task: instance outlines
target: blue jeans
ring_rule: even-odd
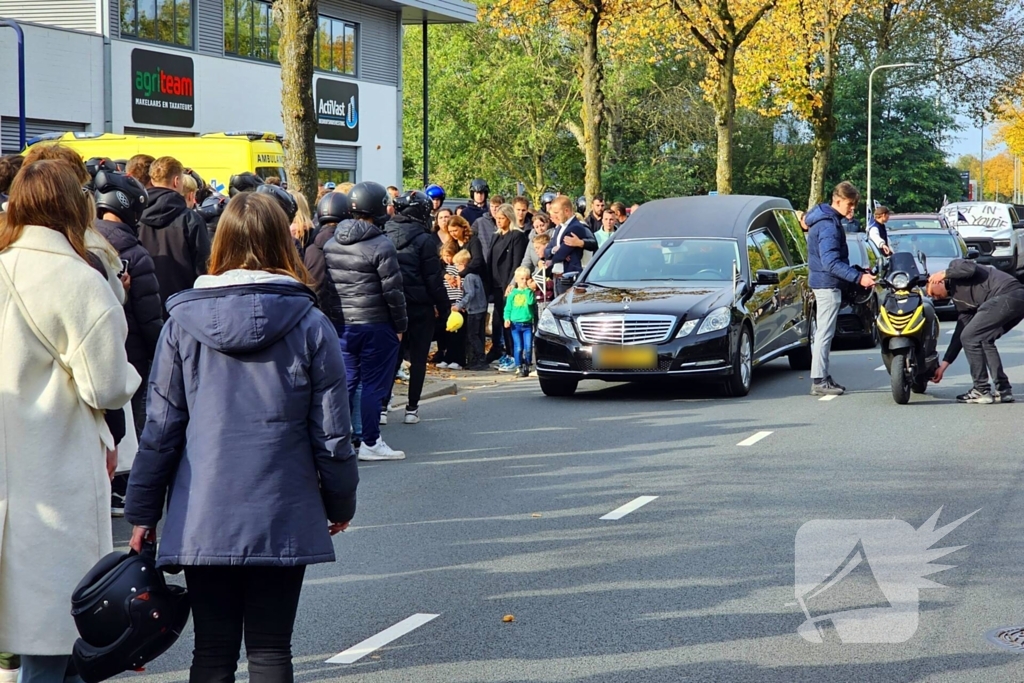
[[[346,369],[350,405],[355,405],[357,389],[359,392],[362,440],[369,446],[375,445],[380,435],[379,424],[381,403],[393,388],[395,365],[399,349],[399,340],[391,323],[374,323],[376,324],[346,325],[341,340]]]
[[[22,655],[18,683],[82,683],[82,679],[78,675],[67,677],[66,672],[71,655],[46,656],[38,655]]]
[[[532,323],[511,323],[511,329],[514,351],[513,356],[516,366],[529,365],[532,361],[532,344],[533,330]]]

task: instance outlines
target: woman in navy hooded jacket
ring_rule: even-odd
[[[193,288],[168,299],[168,314],[150,376],[147,420],[129,483],[125,516],[134,527],[131,546],[137,550],[154,535],[167,497],[167,512],[157,559],[160,567],[184,567],[196,634],[190,683],[233,681],[244,633],[251,680],[267,683],[290,683],[293,679],[290,640],[306,565],[336,560],[331,536],[345,529],[354,514],[358,471],[350,440],[350,420],[344,366],[338,336],[328,318],[315,307],[315,294],[305,285],[308,277],[293,244],[285,213],[271,198],[250,192],[234,197],[219,221],[208,272]]]

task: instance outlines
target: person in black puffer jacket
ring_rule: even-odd
[[[343,325],[340,303],[337,299],[337,293],[327,273],[327,266],[323,250],[328,241],[332,238],[339,223],[352,218],[348,203],[348,195],[339,191],[332,191],[323,196],[317,206],[314,218],[315,227],[305,235],[300,251],[305,266],[314,282],[320,309],[326,312],[335,311],[339,319],[335,321],[339,331]]]
[[[387,217],[388,193],[384,186],[371,182],[362,182],[353,187],[349,194],[348,206],[354,217],[339,223],[333,235],[323,247],[328,276],[336,292],[336,306],[327,312],[339,332],[346,369],[350,404],[354,403],[356,388],[361,384],[362,441],[359,453],[359,460],[396,460],[405,458],[404,452],[392,450],[379,436],[379,410],[383,399],[391,390],[401,336],[406,330],[408,321],[401,273],[395,246],[382,233],[377,223],[383,224]]]
[[[428,232],[425,221],[429,220],[432,202],[424,192],[411,191],[393,200],[396,213],[385,226],[386,235],[396,246],[400,266],[409,322],[407,332],[403,338],[399,360],[408,352],[410,367],[409,393],[404,420],[405,425],[419,423],[418,406],[424,382],[428,357],[438,311],[447,311],[450,307],[436,238]]]
[[[140,219],[138,230],[139,240],[153,258],[160,287],[161,300],[166,304],[169,298],[180,291],[192,288],[197,277],[206,273],[211,244],[207,226],[198,212],[189,210],[180,192],[184,170],[182,164],[171,157],[162,157],[154,161],[150,169],[150,176],[153,186],[149,191],[149,202]]]

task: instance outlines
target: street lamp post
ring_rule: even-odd
[[[899,63],[895,64],[881,65],[875,68],[870,72],[869,79],[868,120],[867,145],[867,212],[869,217],[873,212],[874,208],[872,201],[872,176],[871,172],[872,150],[872,138],[873,116],[872,112],[873,98],[873,78],[876,72],[880,70],[919,66],[915,63]]]

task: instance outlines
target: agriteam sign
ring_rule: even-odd
[[[186,128],[192,128],[195,120],[194,67],[192,58],[134,48],[131,57],[132,89],[132,118],[137,123],[153,124]]]
[[[358,141],[359,133],[358,122],[359,92],[356,84],[320,78],[316,83],[315,94],[315,102],[318,126],[317,137],[322,139],[354,142]]]

